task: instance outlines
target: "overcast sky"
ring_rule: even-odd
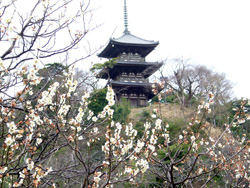
[[[222,72],[226,74],[227,78],[235,84],[235,94],[238,98],[243,97],[250,97],[249,72],[250,68],[250,1],[248,0],[146,0],[127,0],[129,24],[129,29],[132,34],[145,39],[159,41],[159,46],[147,58],[148,61],[160,61],[168,58],[169,59],[182,56],[185,58],[191,58],[193,63],[199,64],[203,64],[217,72]],[[123,22],[123,4],[124,0],[92,0],[92,7],[99,8],[93,12],[93,25],[103,24],[97,29],[89,35],[89,40],[92,46],[96,46],[105,45],[111,36],[116,38],[122,35],[124,29]],[[99,59],[93,57],[90,61],[99,61]]]

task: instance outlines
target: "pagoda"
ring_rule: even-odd
[[[140,38],[131,34],[128,29],[127,8],[126,4],[126,0],[124,0],[124,21],[125,29],[123,35],[117,39],[113,38],[110,39],[107,45],[103,50],[98,56],[102,58],[112,59],[117,58],[116,62],[112,68],[107,68],[103,69],[99,72],[97,77],[109,80],[107,84],[111,85],[116,95],[116,101],[120,101],[124,98],[126,100],[130,103],[132,107],[138,107],[147,106],[147,101],[155,96],[152,91],[152,83],[150,83],[148,78],[162,66],[162,63],[154,62],[146,62],[145,58],[148,54],[152,52],[159,43],[158,41],[151,41]]]

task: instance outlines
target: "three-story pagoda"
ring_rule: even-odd
[[[152,98],[154,95],[152,91],[152,83],[150,83],[148,78],[162,66],[162,63],[154,62],[146,62],[145,58],[148,54],[152,52],[159,43],[160,42],[146,40],[133,35],[128,31],[126,0],[124,0],[125,20],[125,28],[124,32],[122,36],[116,39],[112,38],[102,52],[97,56],[110,59],[115,58],[117,63],[111,68],[107,68],[100,71],[98,75],[99,78],[108,79],[109,83],[107,84],[111,85],[115,92],[117,101],[121,101],[123,97],[130,102],[131,106],[135,107],[140,106],[146,106],[148,100]]]

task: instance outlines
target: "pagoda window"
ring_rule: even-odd
[[[127,77],[127,73],[125,72],[123,72],[122,75],[123,77]]]
[[[130,97],[134,98],[137,97],[137,94],[135,93],[131,93],[130,96]]]
[[[126,93],[122,93],[121,97],[124,98],[128,98],[128,94]]]
[[[142,74],[141,73],[137,73],[136,76],[136,77],[141,78],[142,76]]]
[[[147,104],[147,103],[146,99],[140,99],[139,101],[139,105],[142,106],[146,106]]]
[[[129,75],[129,77],[135,77],[135,74],[132,72],[130,72]]]
[[[130,103],[132,107],[137,107],[138,106],[138,102],[137,99],[130,99]]]
[[[138,96],[142,97],[145,97],[145,94],[141,94]]]

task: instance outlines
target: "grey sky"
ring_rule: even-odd
[[[155,40],[160,42],[159,46],[148,56],[148,60],[157,61],[182,56],[185,58],[192,58],[193,62],[199,64],[203,64],[216,71],[225,73],[228,79],[235,83],[235,95],[238,97],[250,97],[250,88],[248,82],[248,78],[250,67],[250,13],[249,8],[250,2],[247,0],[156,0],[127,0],[128,8],[128,26],[131,33],[142,38],[150,40]],[[98,24],[103,24],[100,28],[91,33],[89,40],[93,46],[104,45],[109,39],[113,32],[113,37],[117,37],[121,36],[124,29],[123,22],[123,0],[93,0],[92,7],[99,7],[93,14],[93,25]],[[101,60],[93,57],[93,62]]]

